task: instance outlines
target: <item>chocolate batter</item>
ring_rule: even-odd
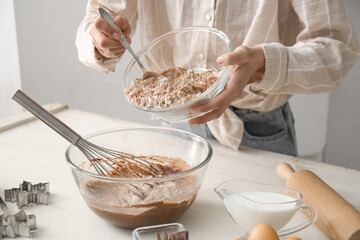
[[[85,179],[81,184],[81,192],[87,204],[97,215],[115,225],[120,227],[131,228],[142,226],[166,223],[174,220],[184,213],[191,205],[195,199],[199,188],[197,184],[198,176],[194,173],[183,177],[161,182],[151,182],[151,176],[143,176],[150,180],[142,184],[138,182],[128,183],[121,181],[111,181],[91,180]],[[181,172],[189,169],[192,167],[184,161],[178,158],[170,158],[157,156],[155,162],[163,168],[162,176]],[[120,167],[118,170],[123,171]]]
[[[170,222],[174,220],[184,213],[191,205],[195,199],[195,196],[187,200],[176,203],[168,203],[161,201],[143,205],[132,206],[132,208],[147,208],[149,209],[137,215],[130,215],[122,212],[124,209],[119,208],[119,212],[113,211],[106,211],[102,209],[93,206],[89,206],[98,216],[119,227],[130,228],[134,228],[142,226],[146,226],[150,225],[161,224]]]

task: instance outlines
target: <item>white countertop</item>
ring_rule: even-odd
[[[29,181],[35,184],[41,182],[50,182],[50,196],[48,205],[34,205],[23,208],[27,214],[36,214],[37,231],[33,233],[33,239],[115,239],[128,240],[132,239],[130,230],[114,227],[98,217],[87,207],[78,190],[68,165],[65,160],[65,150],[69,146],[68,142],[39,120],[28,122],[23,120],[21,125],[13,123],[18,119],[25,119],[22,115],[0,121],[0,126],[6,126],[6,121],[18,127],[0,129],[0,195],[4,200],[4,190],[17,187],[24,180]],[[235,151],[221,145],[214,141],[209,141],[213,148],[214,154],[198,196],[191,208],[176,221],[181,223],[189,230],[192,240],[229,240],[242,234],[226,211],[221,200],[213,190],[215,186],[226,180],[233,178],[242,178],[250,180],[284,186],[284,181],[276,173],[275,169],[277,164],[281,162],[289,162],[296,170],[303,169],[308,169],[314,172],[351,203],[359,208],[360,204],[360,171],[305,160],[284,155],[251,149],[243,149]],[[58,118],[82,135],[88,134],[106,129],[137,126],[137,124],[82,111],[70,109],[66,109],[56,114]],[[314,224],[294,235],[306,240],[317,240],[328,239]],[[11,211],[17,210],[16,204],[7,203]]]

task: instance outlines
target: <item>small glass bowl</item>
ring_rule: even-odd
[[[212,148],[206,140],[192,133],[179,130],[160,127],[146,127],[142,128],[127,128],[104,131],[85,137],[90,142],[100,146],[140,156],[155,155],[173,158],[180,158],[192,167],[185,171],[161,177],[133,178],[119,178],[102,176],[97,174],[93,167],[89,166],[87,157],[73,144],[66,150],[66,157],[79,190],[86,203],[93,212],[101,218],[119,227],[130,228],[167,223],[172,222],[188,210],[195,199],[200,188],[209,162],[212,156]]]
[[[216,63],[216,59],[221,55],[233,51],[229,38],[224,33],[216,29],[207,27],[189,27],[169,32],[155,39],[147,46],[140,51],[137,55],[146,66],[148,70],[160,73],[170,68],[176,67],[180,67],[198,72],[210,70],[220,75],[220,78],[209,88],[198,97],[186,103],[179,106],[162,109],[155,109],[138,106],[130,102],[126,93],[135,78],[142,78],[142,72],[135,60],[131,60],[125,71],[122,82],[123,92],[128,102],[137,109],[150,113],[158,118],[170,123],[174,123],[185,122],[193,118],[201,116],[206,113],[193,113],[190,109],[194,107],[205,103],[211,100],[224,89],[227,79],[229,68],[228,66],[221,66]]]

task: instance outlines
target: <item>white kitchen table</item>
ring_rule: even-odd
[[[50,240],[65,239],[115,239],[128,240],[132,239],[131,230],[119,228],[111,225],[98,217],[87,207],[78,190],[68,165],[65,160],[65,150],[70,144],[42,122],[31,118],[29,113],[23,113],[16,116],[0,120],[0,195],[4,200],[4,190],[17,187],[24,180],[29,181],[35,184],[41,182],[50,182],[49,205],[34,205],[23,208],[27,214],[36,214],[37,231],[33,233],[33,238]],[[241,233],[225,209],[219,196],[213,191],[214,187],[226,180],[234,178],[242,178],[260,182],[284,186],[284,181],[276,173],[276,165],[281,162],[289,162],[296,170],[303,169],[309,169],[314,172],[351,203],[359,208],[360,204],[360,171],[345,168],[327,164],[315,162],[284,155],[251,149],[232,150],[214,141],[210,141],[214,154],[211,161],[202,186],[194,203],[191,207],[177,222],[182,223],[189,231],[192,240],[227,240],[238,237]],[[63,104],[53,104],[47,107],[56,112],[56,116],[82,135],[88,134],[106,129],[139,126],[137,124],[92,113],[73,109],[67,109]],[[295,234],[304,240],[317,240],[328,239],[315,225],[311,226]],[[11,212],[18,211],[16,204],[7,203]]]

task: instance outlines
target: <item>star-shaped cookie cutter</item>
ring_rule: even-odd
[[[31,204],[43,204],[47,205],[48,203],[49,187],[49,182],[45,183],[40,183],[32,185],[31,182],[22,181],[24,182],[21,184],[19,184],[20,188],[14,188],[5,190],[5,201],[13,203],[16,202],[19,208],[21,208],[24,206],[28,206]]]
[[[0,239],[5,238],[9,238],[24,237],[31,238],[31,233],[36,230],[36,218],[34,214],[27,215],[24,210],[22,210],[17,213],[13,215],[8,215],[7,211],[7,207],[5,203],[1,197],[0,198],[0,207],[4,214],[0,214]]]

